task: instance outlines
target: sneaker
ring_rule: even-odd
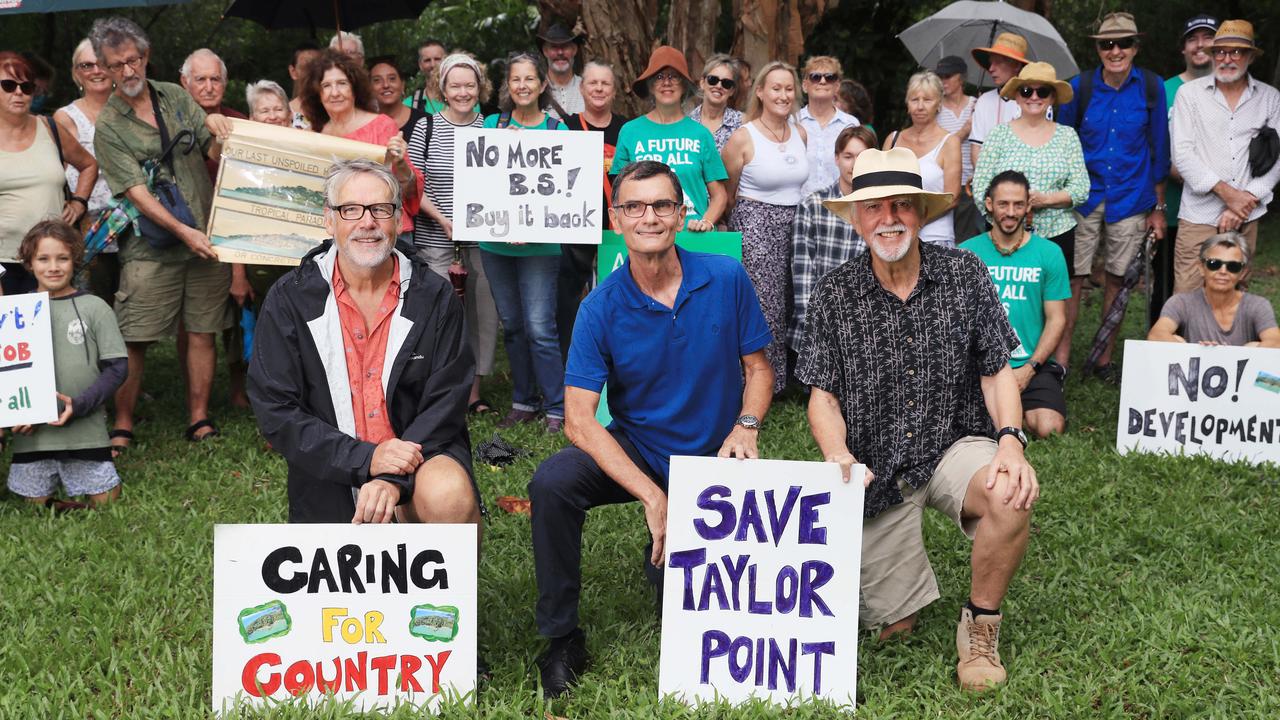
[[[563,637],[552,639],[546,651],[537,659],[544,696],[548,700],[557,698],[569,691],[586,668],[588,657],[585,641],[585,634],[580,628]]]
[[[564,418],[551,417],[549,416],[545,418],[545,427],[548,434],[560,434],[563,430],[564,422]]]
[[[1001,615],[980,615],[975,619],[968,608],[963,608],[957,628],[957,648],[959,659],[957,666],[957,675],[960,686],[963,690],[983,691],[1006,682],[1006,672],[999,655],[998,644]]]
[[[513,408],[507,414],[504,418],[497,423],[497,427],[501,429],[505,429],[513,427],[518,424],[527,423],[531,422],[536,419],[536,413],[533,411],[521,410]]]
[[[1095,366],[1092,371],[1093,376],[1101,382],[1114,385],[1118,385],[1120,381],[1120,375],[1118,370],[1112,362],[1107,364]]]

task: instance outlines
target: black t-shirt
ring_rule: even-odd
[[[604,181],[603,216],[608,223],[609,198],[611,191],[611,180],[608,171],[612,164],[616,145],[621,128],[629,119],[616,114],[612,115],[610,123],[604,127],[596,126],[589,123],[583,118],[582,114],[569,115],[564,121],[569,130],[582,130],[599,131],[604,133]]]
[[[414,107],[410,107],[410,115],[406,123],[401,126],[400,132],[407,144],[412,136],[414,128],[419,120],[428,117],[426,113]]]

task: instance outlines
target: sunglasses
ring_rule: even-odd
[[[709,74],[704,77],[704,79],[708,85],[713,87],[717,85],[728,91],[733,90],[737,83],[733,79],[725,78]]]
[[[1109,51],[1115,47],[1118,47],[1125,50],[1132,48],[1135,44],[1136,40],[1132,37],[1128,37],[1112,40],[1101,40],[1097,41],[1097,46],[1099,50],[1105,51]]]
[[[25,81],[21,82],[11,79],[4,79],[0,81],[0,90],[11,94],[20,89],[24,95],[33,96],[36,86],[34,81]]]
[[[808,74],[808,79],[813,83],[835,83],[840,79],[838,73],[832,73],[812,72]]]
[[[1215,272],[1225,267],[1228,272],[1232,274],[1239,274],[1245,268],[1245,263],[1240,261],[1227,261],[1215,258],[1210,258],[1203,261],[1206,268],[1211,272]]]
[[[1019,88],[1019,93],[1021,97],[1029,99],[1034,95],[1041,99],[1049,99],[1054,93],[1054,89],[1049,86],[1035,86],[1035,87],[1024,85]]]

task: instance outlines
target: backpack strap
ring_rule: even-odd
[[[424,169],[425,169],[429,155],[429,148],[431,139],[433,135],[434,118],[434,114],[428,114],[426,118],[427,122],[427,129],[422,152],[422,162]]]
[[[512,112],[500,112],[496,125],[497,128],[502,129],[508,128],[511,122],[512,116]]]
[[[1092,70],[1081,74],[1079,85],[1076,95],[1077,110],[1074,117],[1073,128],[1079,132],[1092,94],[1094,75]]]
[[[552,115],[548,114],[547,119],[547,130],[554,130],[558,128],[561,124],[559,119]]]
[[[52,116],[46,116],[44,119],[47,123],[50,134],[58,154],[60,166],[66,166],[66,161],[64,155],[58,127]]]

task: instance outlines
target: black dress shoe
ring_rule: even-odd
[[[588,658],[585,641],[585,633],[580,629],[576,629],[565,637],[552,639],[546,651],[537,659],[544,695],[548,699],[558,698],[571,689],[585,669]]]

